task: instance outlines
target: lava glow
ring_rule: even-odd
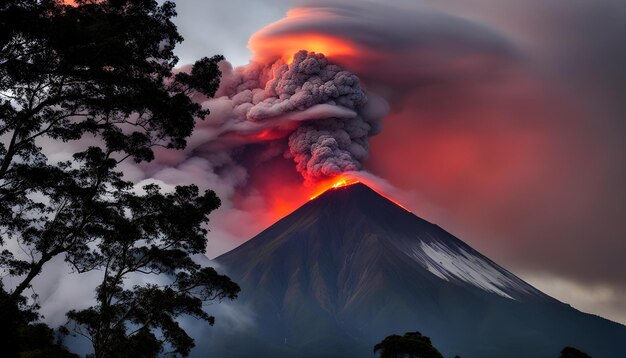
[[[345,186],[352,184],[352,183],[349,184],[346,180],[342,180],[334,184],[332,188],[337,188]]]
[[[329,190],[335,189],[348,186],[354,184],[361,182],[353,178],[348,177],[346,176],[340,175],[336,177],[328,180],[319,182],[315,187],[313,194],[310,196],[309,200],[313,200],[325,192]]]
[[[266,129],[258,133],[250,135],[250,139],[254,139],[260,141],[266,141],[273,140],[277,139],[282,138],[286,135],[284,133],[278,130],[268,129]]]
[[[260,39],[252,39],[249,44],[249,48],[257,55],[257,60],[265,61],[268,57],[281,57],[285,62],[290,63],[293,61],[293,55],[301,50],[306,50],[310,52],[321,53],[328,57],[332,57],[352,55],[355,53],[354,45],[345,40],[329,36],[324,34],[305,33],[303,34],[292,34]]]
[[[336,177],[319,183],[315,187],[314,194],[310,196],[309,200],[314,200],[322,194],[330,190],[334,190],[346,187],[354,184],[361,183],[366,185],[375,191],[379,194],[405,210],[411,212],[410,210],[401,204],[397,201],[391,198],[383,192],[375,182],[367,180],[360,178],[353,177],[346,175],[340,175]]]
[[[229,232],[236,232],[238,237],[253,237],[265,229],[293,212],[306,203],[315,199],[327,191],[342,190],[354,184],[361,183],[367,186],[379,194],[408,212],[412,212],[390,196],[399,197],[405,197],[406,195],[382,180],[364,172],[349,172],[340,174],[333,178],[313,183],[304,183],[299,175],[288,175],[282,164],[287,162],[273,162],[262,168],[258,168],[259,172],[267,172],[274,173],[274,175],[254,176],[253,183],[254,190],[246,193],[242,192],[236,194],[234,199],[237,209],[229,212],[228,222],[232,227]],[[242,220],[249,220],[253,218],[254,225],[246,226],[241,225]],[[242,219],[243,214],[248,215]],[[277,176],[276,173],[283,173]],[[242,229],[246,233],[241,233]]]

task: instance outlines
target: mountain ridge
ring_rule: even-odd
[[[626,351],[618,342],[626,338],[626,327],[577,311],[534,288],[441,228],[418,217],[363,184],[353,185],[332,189],[305,204],[247,242],[214,260],[242,287],[239,303],[248,307],[255,313],[255,328],[230,336],[212,333],[213,346],[208,352],[232,356],[313,357],[353,357],[370,356],[373,345],[389,334],[419,330],[430,337],[446,356],[479,357],[556,357],[563,346],[577,344],[597,358],[626,356]],[[238,339],[248,343],[235,352],[229,343]],[[587,329],[595,333],[591,337],[586,334]],[[523,342],[533,342],[530,347]]]
[[[292,213],[298,213],[300,218],[306,213],[307,220],[303,223],[301,218],[299,224],[299,230],[318,221],[321,210],[326,210],[328,206],[336,206],[337,202],[351,207],[350,212],[361,208],[374,206],[376,210],[375,216],[383,220],[384,226],[389,226],[390,222],[397,224],[405,221],[419,223],[418,227],[412,229],[423,231],[430,236],[431,245],[424,248],[424,236],[420,241],[422,250],[412,247],[395,247],[402,251],[413,250],[414,255],[418,256],[416,261],[428,262],[432,265],[429,271],[442,279],[454,279],[458,282],[459,275],[446,275],[447,271],[438,266],[433,257],[444,259],[447,253],[445,248],[437,243],[435,237],[444,237],[448,240],[459,240],[453,243],[465,252],[464,257],[470,256],[474,258],[480,257],[486,264],[510,277],[514,277],[514,275],[482,255],[465,243],[446,232],[439,226],[422,219],[400,205],[392,201],[364,184],[359,182],[348,185],[330,189],[314,199],[306,203]],[[245,250],[247,243],[253,243],[260,246],[264,242],[251,240],[228,253],[216,258],[218,262],[241,250]],[[526,290],[540,296],[544,294],[524,281],[523,285]],[[492,285],[485,285],[490,289],[497,291],[505,297],[509,296]],[[409,244],[405,241],[397,240],[396,244],[400,246]],[[389,219],[385,213],[392,211],[393,220]],[[279,221],[290,220],[291,213]],[[274,224],[265,230],[268,231],[273,230]],[[404,214],[402,218],[397,217],[399,213]],[[256,247],[253,254],[259,254]],[[523,280],[515,277],[518,282]],[[367,214],[362,217],[371,217]],[[468,280],[472,277],[464,277]],[[469,268],[466,263],[465,268]]]

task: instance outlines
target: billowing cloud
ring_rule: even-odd
[[[374,134],[379,127],[380,115],[373,116],[366,112],[367,97],[356,75],[330,62],[324,55],[300,51],[295,54],[292,62],[288,64],[279,59],[267,68],[257,64],[235,69],[225,81],[222,93],[230,100],[230,115],[222,120],[220,131],[225,135],[247,135],[250,140],[275,140],[288,135],[288,149],[285,154],[296,162],[298,171],[308,180],[313,181],[334,176],[342,172],[359,170],[368,153],[368,137]],[[211,100],[206,103],[211,109]]]
[[[216,167],[242,167],[245,160],[233,160],[233,153],[244,151],[251,145],[256,145],[257,160],[267,161],[277,157],[292,158],[298,170],[306,180],[311,182],[332,177],[342,172],[361,170],[363,161],[368,158],[368,138],[378,133],[382,117],[386,114],[387,106],[385,102],[376,97],[370,102],[357,76],[330,61],[322,54],[300,51],[293,55],[292,62],[286,63],[281,59],[268,63],[255,62],[232,70],[228,63],[223,64],[223,82],[216,99],[199,100],[213,113],[206,121],[200,122],[185,152],[160,151],[155,162],[146,166],[160,168],[166,165],[180,166],[191,160],[209,162],[199,171],[215,174],[224,171]],[[173,175],[178,169],[167,167],[149,175],[154,178]],[[234,186],[240,185],[245,178],[233,182]]]
[[[291,43],[295,46],[309,45],[328,51],[334,60],[348,67],[373,88],[396,94],[435,83],[458,82],[494,75],[503,67],[509,66],[519,55],[515,46],[503,35],[491,27],[440,11],[421,3],[404,4],[370,1],[317,1],[304,3],[301,7],[290,10],[285,18],[273,23],[254,34],[249,45],[258,58],[284,57],[286,51],[292,51]]]

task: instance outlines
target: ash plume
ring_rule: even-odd
[[[297,169],[308,182],[335,176],[341,172],[361,170],[363,161],[368,157],[368,138],[379,131],[382,115],[372,115],[372,111],[367,105],[368,97],[356,75],[332,63],[323,54],[301,51],[294,55],[292,63],[288,64],[280,60],[269,65],[252,64],[225,74],[224,85],[219,93],[224,96],[206,104],[209,108],[218,103],[222,106],[230,106],[222,118],[208,119],[219,133],[214,146],[220,143],[226,146],[243,142],[265,141],[268,132],[273,140],[282,140],[286,147],[283,156],[294,159]]]

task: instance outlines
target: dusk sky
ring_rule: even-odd
[[[410,208],[414,213],[449,230],[464,241],[545,292],[580,309],[626,324],[626,275],[623,266],[626,250],[626,187],[624,76],[626,24],[626,5],[617,0],[583,1],[375,1],[204,1],[177,1],[178,15],[176,22],[186,41],[177,48],[181,65],[205,56],[222,53],[233,67],[247,65],[252,58],[267,62],[301,49],[326,52],[327,57],[358,75],[371,97],[381,102],[379,111],[389,110],[382,120],[383,130],[370,139],[369,158],[363,162],[365,171],[396,194],[394,198]],[[294,183],[303,179],[279,163],[266,163],[261,168],[245,166],[226,171],[189,153],[180,157],[165,159],[135,173],[134,180],[157,180],[167,184],[178,184],[185,180],[204,184],[226,197],[226,205],[216,216],[207,255],[213,257],[241,243],[276,219],[275,210],[282,216],[299,203],[283,203],[276,199],[290,190],[267,186],[269,182]],[[207,105],[219,119],[221,104],[216,100]],[[252,223],[248,229],[241,229],[240,221]]]
[[[626,324],[626,272],[622,266],[626,255],[626,140],[626,87],[626,48],[626,4],[617,0],[448,1],[377,0],[291,1],[283,0],[221,1],[177,0],[177,25],[185,41],[177,47],[181,70],[203,56],[224,55],[222,85],[214,99],[194,98],[212,113],[197,126],[184,151],[157,151],[155,161],[138,165],[128,161],[119,165],[126,178],[138,184],[157,183],[166,188],[188,183],[216,191],[223,204],[211,217],[208,257],[213,258],[241,244],[340,179],[361,180],[423,218],[438,225],[542,291],[581,310]],[[92,300],[93,287],[80,283],[74,276],[56,277],[67,271],[61,259],[53,262],[38,283],[43,313],[51,323],[63,324],[68,306]],[[340,85],[286,98],[285,94],[300,82],[297,70],[283,71],[281,65],[294,61],[306,72],[309,65]],[[43,143],[44,151],[53,159],[71,158],[63,147]],[[323,52],[327,58],[294,56],[300,50]],[[325,94],[338,91],[344,102],[326,103]],[[318,131],[307,122],[325,120],[329,131]],[[334,131],[336,118],[346,120],[345,131]],[[320,143],[315,154],[303,149],[312,142]],[[82,283],[92,280],[85,274]]]

